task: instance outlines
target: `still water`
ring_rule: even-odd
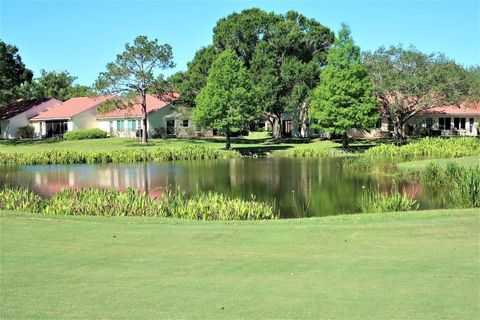
[[[255,159],[245,158],[230,160],[187,161],[158,163],[57,165],[37,166],[0,167],[0,184],[8,183],[14,186],[22,186],[44,196],[50,196],[65,188],[84,188],[88,187],[124,189],[129,187],[144,191],[155,197],[160,197],[166,188],[176,189],[178,187],[191,194],[201,191],[213,191],[247,199],[254,197],[258,200],[273,203],[280,211],[282,217],[320,216],[359,212],[358,199],[362,193],[371,188],[378,188],[384,192],[388,192],[394,183],[401,191],[418,200],[421,210],[436,207],[434,199],[424,193],[421,184],[404,181],[381,180],[375,179],[366,172],[353,172],[343,167],[342,158],[316,159],[287,159],[265,158]]]

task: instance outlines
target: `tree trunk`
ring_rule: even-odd
[[[273,116],[273,120],[272,131],[273,136],[275,140],[279,140],[281,137],[281,122],[280,124],[281,117],[276,115],[277,116]]]
[[[342,146],[345,150],[346,149],[349,147],[348,135],[347,132],[344,132],[342,135]]]
[[[397,119],[397,120],[394,125],[394,136],[398,143],[399,144],[403,144],[405,139],[404,132],[404,121]]]
[[[141,99],[142,99],[141,103],[142,107],[142,144],[146,144],[148,143],[147,124],[147,113],[146,98],[146,94],[147,93],[143,92],[141,94]]]
[[[226,135],[226,143],[225,150],[230,150],[231,144],[230,130],[228,128],[225,133]]]

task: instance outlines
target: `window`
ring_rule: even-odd
[[[469,118],[469,132],[472,133],[473,133],[474,119],[475,118]]]
[[[460,121],[461,119],[460,124],[460,129],[461,129],[465,130],[466,128],[466,118],[461,118]]]
[[[374,126],[378,129],[381,129],[382,127],[382,119],[380,119],[376,122],[376,126]]]
[[[183,128],[184,127],[188,127],[189,125],[189,120],[183,120],[182,123]]]
[[[456,129],[456,130],[460,129],[460,118],[455,117],[454,120],[454,129]]]
[[[166,126],[167,134],[171,135],[175,134],[175,121],[173,120],[166,120]]]
[[[125,127],[124,124],[124,120],[117,120],[117,124],[116,122],[117,127],[117,131],[124,131]]]
[[[111,133],[113,130],[113,121],[109,121],[109,129]]]
[[[142,120],[138,119],[140,120],[137,120],[137,130],[140,130],[142,126]]]
[[[442,130],[451,130],[451,118],[439,118],[439,129]]]
[[[426,118],[426,128],[431,129],[433,126],[433,119],[431,118]]]
[[[136,120],[129,119],[128,122],[128,130],[131,131],[135,130],[135,124]]]

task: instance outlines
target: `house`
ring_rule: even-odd
[[[480,102],[476,102],[474,103],[463,103],[459,105],[449,105],[426,110],[412,119],[408,124],[410,131],[415,134],[422,134],[446,136],[480,136]]]
[[[154,137],[177,136],[188,136],[195,135],[196,130],[190,118],[190,114],[174,103],[178,98],[178,94],[168,99],[160,99],[152,95],[146,95],[147,111],[147,119],[148,137]],[[111,136],[132,138],[140,135],[142,126],[142,107],[140,103],[140,97],[136,97],[133,102],[132,105],[124,108],[118,108],[110,112],[96,115],[97,127],[105,131],[109,132]]]
[[[13,139],[17,138],[17,129],[31,124],[29,119],[51,108],[55,105],[61,103],[61,101],[54,99],[34,99],[32,100],[19,100],[8,106],[0,106],[0,139]]]
[[[100,104],[109,99],[113,98],[113,96],[101,96],[97,97],[84,97],[72,98],[64,102],[57,104],[51,108],[29,119],[30,120],[35,130],[36,137],[37,136],[46,138],[60,136],[68,131],[95,128],[97,127],[97,123],[96,118],[97,114],[97,110]]]
[[[449,105],[428,109],[412,117],[405,126],[405,131],[407,135],[455,136],[480,136],[480,102],[462,103],[459,105]],[[283,113],[281,117],[281,133],[283,137],[309,137],[320,136],[315,131],[310,128],[308,120],[301,125],[302,122],[296,119],[296,117],[289,113]],[[354,139],[379,138],[391,137],[393,134],[393,123],[385,118],[381,118],[377,123],[375,128],[371,130],[360,130],[353,128],[348,130],[349,137]],[[265,128],[271,132],[271,126],[266,120]]]

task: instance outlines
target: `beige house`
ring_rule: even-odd
[[[45,138],[61,136],[68,131],[95,128],[97,127],[96,117],[98,112],[98,107],[106,100],[114,98],[113,96],[101,96],[97,97],[85,97],[73,98],[61,103],[57,104],[53,107],[29,119],[34,127],[36,136]]]
[[[17,130],[20,128],[31,124],[29,119],[43,112],[62,102],[55,99],[40,99],[38,100],[20,100],[8,106],[0,106],[0,139],[13,139],[17,138]]]
[[[196,134],[196,129],[190,118],[190,114],[186,112],[180,107],[174,104],[176,97],[167,101],[162,100],[152,95],[147,95],[147,125],[149,137],[184,136],[192,136]],[[142,125],[142,111],[138,96],[132,106],[118,108],[108,113],[100,114],[96,116],[97,127],[105,131],[109,132],[111,136],[131,138],[140,136]]]

